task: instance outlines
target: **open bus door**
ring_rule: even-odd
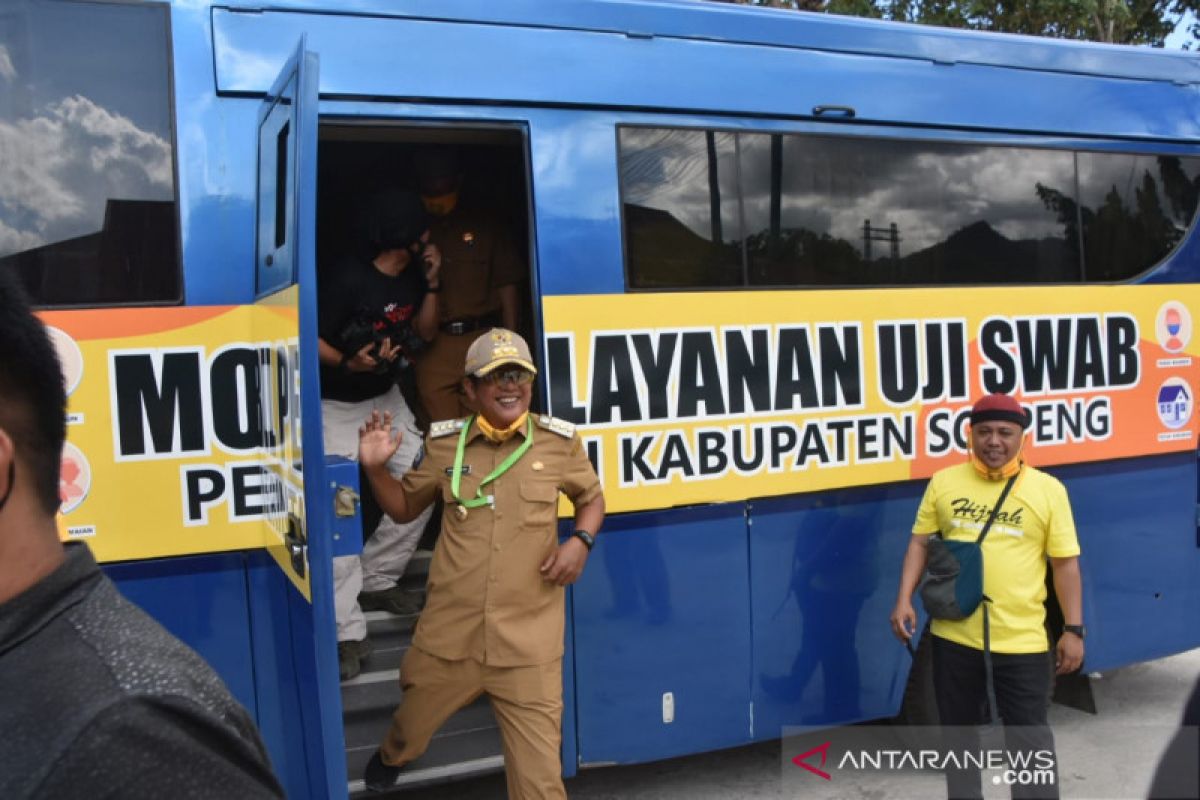
[[[326,464],[323,451],[317,346],[317,305],[315,250],[318,60],[301,39],[295,53],[288,59],[259,110],[257,128],[258,154],[255,277],[258,307],[256,340],[272,344],[262,351],[260,391],[264,461],[276,492],[266,534],[274,564],[288,579],[280,582],[287,601],[272,603],[270,625],[276,645],[275,656],[257,682],[259,691],[275,694],[268,706],[280,710],[272,725],[263,724],[276,768],[291,797],[345,797],[347,787],[342,730],[332,584],[332,556],[342,554],[334,542],[342,543],[352,552],[362,544],[357,503],[357,468],[351,461]]]

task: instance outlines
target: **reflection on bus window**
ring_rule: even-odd
[[[1141,265],[1139,271],[1165,257],[1181,240],[1196,211],[1200,184],[1200,159],[1162,156],[1098,153],[1079,153],[1079,185],[1086,273],[1089,280],[1116,280],[1129,276],[1129,265]]]
[[[744,283],[740,250],[741,228],[739,224],[737,166],[734,134],[716,132],[650,129],[621,129],[621,178],[628,233],[626,243],[630,263],[643,267],[630,273],[636,288],[701,287],[740,286]]]
[[[929,142],[840,137],[626,128],[619,135],[627,260],[632,288],[1072,283],[1126,279],[1147,270],[1172,250],[1196,212],[1200,159]],[[1077,170],[1083,207],[1074,200]]]
[[[17,269],[36,304],[46,306],[176,302],[180,294],[168,51],[167,6],[19,0],[0,9],[0,269]]]

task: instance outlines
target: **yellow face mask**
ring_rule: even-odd
[[[458,197],[458,191],[434,196],[428,196],[422,195],[421,199],[428,213],[435,216],[444,217],[451,213],[457,205]]]
[[[493,427],[482,415],[476,415],[476,421],[481,431],[488,440],[494,443],[501,443],[512,437],[519,430],[524,426],[529,412],[525,412],[508,427],[502,429]]]

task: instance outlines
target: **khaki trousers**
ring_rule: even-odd
[[[488,693],[502,736],[509,800],[543,800],[547,798],[565,800],[566,795],[561,776],[560,744],[561,740],[562,690],[561,659],[535,666],[493,667],[470,659],[447,661],[411,646],[400,667],[403,696],[381,748],[384,762],[392,766],[406,764],[422,755],[433,735],[455,711]]]
[[[461,389],[464,372],[466,354],[471,344],[487,331],[481,330],[458,335],[439,332],[427,351],[420,356],[415,365],[418,390],[422,403],[430,421],[437,421],[461,418],[474,413]]]

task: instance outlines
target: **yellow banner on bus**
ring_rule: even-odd
[[[542,311],[550,413],[576,423],[602,478],[609,511],[654,509],[918,479],[966,458],[966,417],[973,400],[995,390],[1015,395],[1033,415],[1025,456],[1034,465],[1052,465],[1196,450],[1198,426],[1194,403],[1200,368],[1192,321],[1200,305],[1200,287],[1193,285],[663,293],[546,297]]]
[[[63,460],[59,525],[64,539],[86,539],[100,561],[115,561],[264,547],[280,550],[289,525],[302,527],[304,517],[300,454],[299,380],[296,373],[297,317],[293,301],[270,305],[56,311],[41,313],[58,351],[69,396],[68,437]]]

